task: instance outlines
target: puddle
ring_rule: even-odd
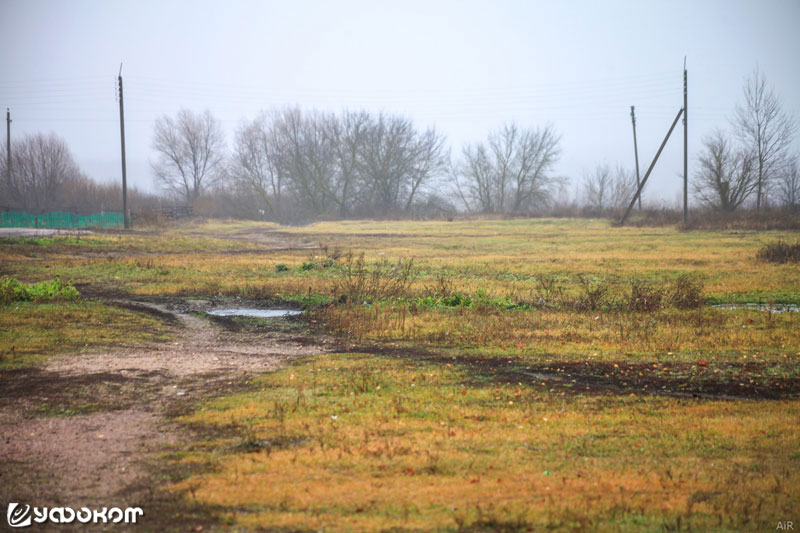
[[[303,312],[301,310],[287,309],[268,309],[246,308],[225,308],[221,309],[216,309],[207,311],[207,314],[217,316],[236,316],[260,318],[276,318],[299,315]]]
[[[738,310],[743,309],[756,311],[777,313],[796,312],[800,312],[800,307],[793,304],[776,304],[772,305],[755,303],[747,303],[743,304],[717,304],[710,306],[714,308],[726,310]]]

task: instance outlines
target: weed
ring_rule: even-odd
[[[581,273],[578,277],[579,286],[583,294],[578,298],[576,307],[581,310],[595,311],[599,309],[606,303],[606,299],[609,291],[609,287],[608,283],[597,278],[591,278]]]
[[[800,241],[791,244],[781,240],[766,244],[757,251],[756,259],[760,261],[779,263],[796,263],[800,262]]]
[[[352,252],[348,252],[341,263],[339,270],[339,275],[335,282],[333,291],[336,300],[344,302],[364,300],[369,301],[375,301],[401,297],[406,295],[411,284],[413,272],[413,259],[402,260],[393,263],[385,259],[373,264],[367,264],[363,252],[356,256]]]
[[[704,304],[704,300],[702,296],[704,285],[702,280],[694,276],[683,274],[676,279],[671,285],[668,296],[669,304],[679,309],[695,309],[700,307]]]
[[[79,296],[77,289],[72,284],[62,282],[58,276],[54,280],[41,282],[30,285],[26,285],[12,277],[4,276],[0,278],[0,305],[7,305],[14,302],[33,301],[40,302],[57,300],[70,301],[76,300]]]
[[[565,288],[563,280],[555,276],[543,274],[536,277],[536,293],[538,297],[538,304],[547,307],[555,307],[563,304],[565,297]]]
[[[663,288],[654,283],[632,278],[629,282],[629,292],[624,306],[630,311],[643,312],[654,312],[661,308],[665,292]]]
[[[442,299],[446,299],[455,293],[453,280],[446,272],[440,272],[435,278],[434,283],[425,287],[426,293],[434,298]]]

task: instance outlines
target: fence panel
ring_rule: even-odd
[[[124,219],[122,213],[110,212],[98,213],[86,216],[80,216],[74,213],[64,212],[52,212],[37,216],[22,212],[7,211],[0,213],[0,227],[35,228],[115,228],[124,226]]]

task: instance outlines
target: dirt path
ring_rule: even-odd
[[[36,506],[104,507],[138,505],[146,510],[147,502],[154,502],[154,489],[158,484],[149,466],[159,453],[186,439],[183,428],[170,421],[170,417],[189,410],[196,400],[236,390],[258,375],[278,369],[290,359],[325,351],[331,344],[326,338],[315,341],[281,327],[258,333],[232,332],[212,321],[160,307],[153,311],[172,314],[181,330],[176,341],[161,344],[55,357],[45,368],[7,373],[0,380],[0,498],[7,502],[26,502]]]

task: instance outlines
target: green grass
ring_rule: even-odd
[[[43,303],[21,302],[0,307],[0,369],[20,368],[45,363],[49,356],[117,345],[124,339],[125,344],[164,341],[167,337],[167,329],[163,322],[144,314],[93,301]]]

